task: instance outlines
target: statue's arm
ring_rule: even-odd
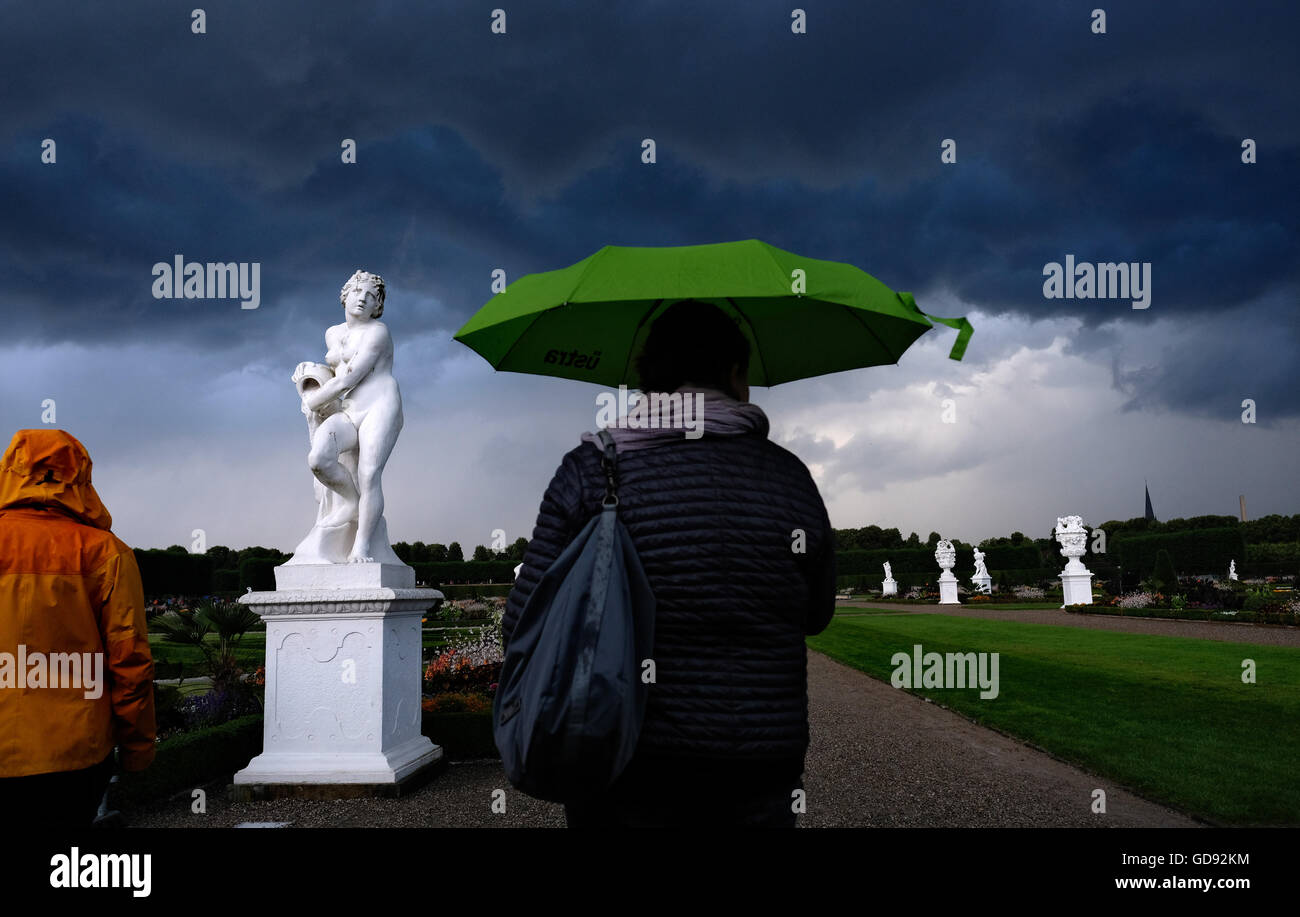
[[[376,323],[366,336],[350,362],[345,366],[341,364],[336,369],[336,375],[312,393],[306,400],[307,405],[314,410],[345,394],[365,379],[373,369],[382,355],[391,350],[391,340],[386,326]]]

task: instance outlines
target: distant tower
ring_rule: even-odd
[[[1157,521],[1153,509],[1149,492],[1144,481],[1145,501],[1145,519],[1149,522]]]
[[[1246,503],[1244,495],[1239,495],[1240,515],[1240,522],[1247,522]]]

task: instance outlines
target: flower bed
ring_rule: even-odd
[[[1100,605],[1074,605],[1066,607],[1070,613],[1101,614],[1178,620],[1215,621],[1292,626],[1300,626],[1300,610],[1268,611],[1239,611],[1209,608],[1196,608],[1148,607],[1126,608],[1119,605],[1110,606]]]
[[[493,738],[492,707],[504,657],[501,624],[504,603],[454,602],[444,621],[485,619],[485,626],[476,634],[453,637],[429,662],[424,673],[423,733],[443,747],[449,759],[500,757]]]

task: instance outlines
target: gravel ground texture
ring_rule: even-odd
[[[802,827],[1094,827],[1195,826],[1195,820],[1145,800],[1011,738],[975,724],[950,711],[899,690],[810,650],[808,654],[811,741],[804,778],[808,811],[798,819]],[[151,810],[126,813],[131,827],[231,827],[250,822],[279,822],[291,827],[565,827],[563,807],[531,798],[511,788],[498,761],[452,762],[442,774],[405,798],[326,801],[288,799],[234,804],[228,800],[224,783],[207,786],[207,814],[192,814],[189,792]],[[1107,814],[1091,813],[1092,792],[1097,788],[1106,790]],[[494,814],[492,803],[495,790],[505,791],[506,812]]]

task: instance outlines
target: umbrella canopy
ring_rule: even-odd
[[[723,243],[672,247],[607,246],[567,268],[523,276],[490,300],[454,335],[499,370],[579,379],[603,385],[638,387],[634,361],[654,320],[673,303],[686,298],[712,302],[737,319],[751,346],[749,384],[762,387],[871,365],[894,364],[915,340],[940,321],[960,331],[949,357],[960,360],[973,329],[965,319],[943,319],[921,313],[910,293],[897,293],[854,265],[799,256],[755,239]]]

